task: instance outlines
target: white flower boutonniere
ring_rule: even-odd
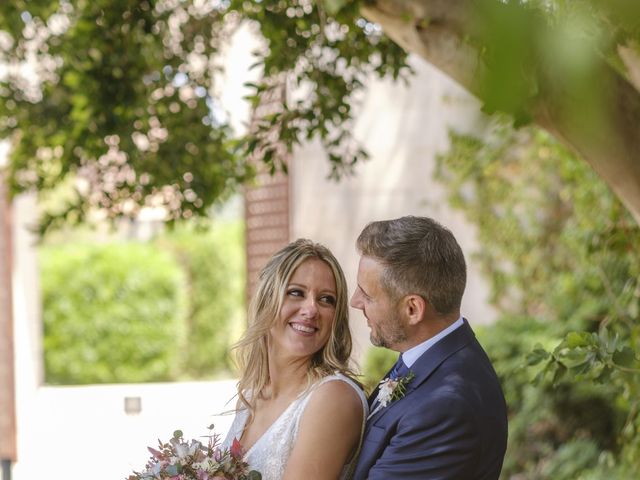
[[[391,378],[386,378],[381,381],[376,399],[374,403],[376,405],[372,412],[369,415],[368,419],[390,403],[403,398],[406,393],[407,386],[415,376],[413,372],[409,372],[406,376],[395,379]]]

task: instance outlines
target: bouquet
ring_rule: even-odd
[[[208,439],[206,445],[197,440],[185,441],[183,437],[183,432],[179,430],[175,431],[172,438],[166,444],[159,440],[159,445],[158,449],[147,447],[151,454],[143,472],[135,472],[127,477],[128,480],[261,480],[261,474],[254,470],[249,471],[249,465],[242,459],[243,453],[240,443],[235,439],[230,449],[221,449],[219,445],[220,435],[212,433],[213,424],[209,428],[210,435],[203,437]]]

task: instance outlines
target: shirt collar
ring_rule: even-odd
[[[464,324],[463,318],[461,316],[458,320],[434,336],[402,353],[402,359],[406,366],[410,368],[418,359],[423,354],[436,343],[460,327]]]

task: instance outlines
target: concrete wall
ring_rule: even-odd
[[[492,321],[496,314],[487,303],[488,289],[473,258],[473,252],[478,248],[473,227],[464,219],[462,213],[449,208],[444,187],[432,179],[437,154],[446,151],[449,145],[448,129],[468,132],[478,128],[482,121],[478,102],[461,88],[421,59],[412,58],[411,63],[416,71],[408,86],[390,81],[373,81],[368,88],[354,133],[371,155],[370,159],[356,168],[356,175],[337,183],[327,180],[330,166],[317,142],[295,151],[291,185],[291,238],[308,237],[331,248],[343,265],[351,291],[355,288],[358,257],[355,251],[355,241],[361,230],[369,221],[392,218],[409,214],[431,216],[451,229],[464,250],[468,264],[468,285],[463,301],[463,313],[473,325]],[[360,311],[352,311],[352,325],[356,339],[356,354],[359,359],[369,344],[369,330]]]
[[[38,425],[37,395],[43,379],[42,331],[40,286],[35,244],[36,239],[29,229],[36,219],[36,201],[34,195],[20,195],[13,200],[13,298],[16,406],[17,438],[17,462],[14,469],[15,479],[28,478],[19,474],[28,457],[28,450],[39,435],[39,428],[43,425]]]
[[[235,405],[235,401],[228,402],[235,393],[235,380],[190,383],[100,385],[69,387],[39,387],[31,398],[28,412],[23,409],[20,428],[19,459],[13,470],[13,480],[59,479],[72,480],[123,480],[135,470],[142,470],[150,455],[146,447],[157,447],[157,440],[168,441],[176,429],[183,430],[185,439],[199,439],[208,433],[207,426],[215,424],[214,432],[225,435],[234,417],[225,413]],[[125,410],[125,398],[138,398],[142,407],[139,413],[128,414]]]

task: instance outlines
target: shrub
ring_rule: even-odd
[[[187,304],[185,332],[188,347],[185,351],[183,368],[184,376],[191,378],[205,378],[230,368],[230,346],[237,337],[237,332],[245,325],[245,308],[244,289],[245,281],[243,225],[240,221],[214,223],[209,230],[199,232],[186,226],[180,227],[158,240],[157,244],[173,255],[185,275]]]
[[[179,226],[150,243],[113,243],[98,245],[75,243],[65,246],[45,246],[40,252],[44,308],[46,381],[57,384],[72,384],[118,382],[139,382],[206,378],[229,369],[229,348],[244,325],[245,313],[244,290],[245,278],[242,222],[234,221],[211,224],[209,229],[197,229],[192,226]]]
[[[114,243],[106,245],[79,245],[43,247],[40,251],[41,277],[43,304],[45,365],[45,378],[48,383],[57,384],[163,381],[175,378],[179,371],[179,353],[183,344],[184,278],[177,265],[168,254],[147,245],[127,243]]]
[[[640,263],[637,248],[640,243],[640,229],[618,200],[588,166],[543,131],[528,127],[516,131],[504,125],[493,125],[484,139],[452,134],[452,149],[440,158],[439,175],[450,190],[453,204],[462,209],[477,227],[481,247],[476,256],[491,283],[493,300],[501,313],[501,320],[484,331],[481,338],[501,379],[509,407],[510,437],[502,477],[523,480],[551,479],[558,480],[635,478],[640,450],[640,364],[636,352],[640,350]]]
[[[367,351],[365,356],[363,372],[364,377],[363,382],[367,391],[372,391],[384,376],[392,367],[398,358],[399,353],[385,348],[375,347],[370,347]]]
[[[577,473],[596,465],[601,451],[615,448],[617,434],[624,414],[614,406],[617,392],[597,384],[587,383],[561,382],[556,385],[538,384],[534,381],[542,369],[528,367],[526,359],[536,344],[548,346],[556,345],[563,325],[550,326],[534,318],[505,316],[493,325],[475,328],[478,338],[490,357],[500,380],[510,412],[508,447],[501,478],[518,478],[526,472],[522,478],[541,479],[577,479]],[[571,456],[569,452],[579,451],[580,455]]]

